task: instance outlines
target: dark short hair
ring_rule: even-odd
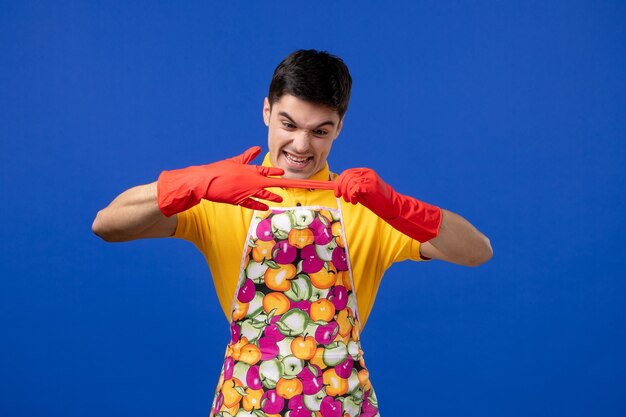
[[[325,51],[312,50],[297,50],[285,58],[275,69],[269,89],[268,99],[271,106],[285,94],[289,94],[303,100],[325,105],[336,110],[341,119],[347,110],[350,97],[352,81],[349,71],[342,59]]]

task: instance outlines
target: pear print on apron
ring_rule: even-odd
[[[359,336],[359,324],[356,298],[340,210],[317,206],[309,207],[276,208],[254,213],[243,252],[240,276],[231,314],[231,336],[210,415],[219,417],[270,416],[311,417],[378,417],[378,405],[364,362]]]

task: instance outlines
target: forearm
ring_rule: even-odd
[[[153,183],[134,187],[124,192],[117,197],[105,208],[99,211],[92,225],[93,232],[105,240],[111,242],[118,242],[151,237],[165,237],[170,236],[174,233],[177,222],[176,216],[168,217],[164,216],[158,206],[156,181]]]
[[[461,216],[450,211],[442,209],[442,219],[440,229],[437,237],[430,240],[422,245],[421,251],[423,256],[439,259],[466,266],[477,266],[489,260],[492,256],[492,249],[489,239],[474,227],[474,226]]]

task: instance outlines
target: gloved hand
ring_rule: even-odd
[[[412,238],[421,242],[425,242],[437,236],[442,218],[441,208],[420,201],[411,197],[398,193],[378,176],[375,171],[367,168],[355,168],[344,171],[335,181],[334,193],[336,197],[342,197],[347,202],[354,204],[362,204],[399,231]]]
[[[260,147],[256,146],[249,149],[239,156],[209,164],[162,172],[157,180],[157,198],[159,207],[164,215],[168,217],[197,205],[202,199],[242,206],[247,208],[259,210],[267,210],[268,206],[261,202],[254,200],[253,197],[276,202],[282,202],[282,197],[266,190],[267,187],[312,188],[333,189],[333,183],[329,181],[316,181],[274,178],[268,176],[280,176],[284,174],[284,169],[252,165],[248,165],[261,151]]]

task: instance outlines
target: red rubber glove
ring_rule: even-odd
[[[437,236],[442,218],[441,208],[420,201],[411,197],[398,193],[378,176],[375,171],[367,168],[355,168],[344,171],[335,181],[334,193],[336,197],[342,197],[347,202],[354,204],[362,204],[399,231],[412,238],[421,242],[425,242]]]
[[[261,147],[255,146],[238,156],[206,165],[194,166],[182,169],[162,172],[157,180],[157,198],[159,207],[164,215],[168,217],[197,205],[202,199],[242,206],[247,208],[259,210],[268,210],[267,205],[252,198],[257,198],[277,202],[282,202],[282,197],[266,190],[264,190],[268,187],[313,188],[333,189],[334,184],[329,181],[316,181],[272,178],[268,176],[280,176],[284,174],[284,169],[252,165],[248,165],[261,151]]]

